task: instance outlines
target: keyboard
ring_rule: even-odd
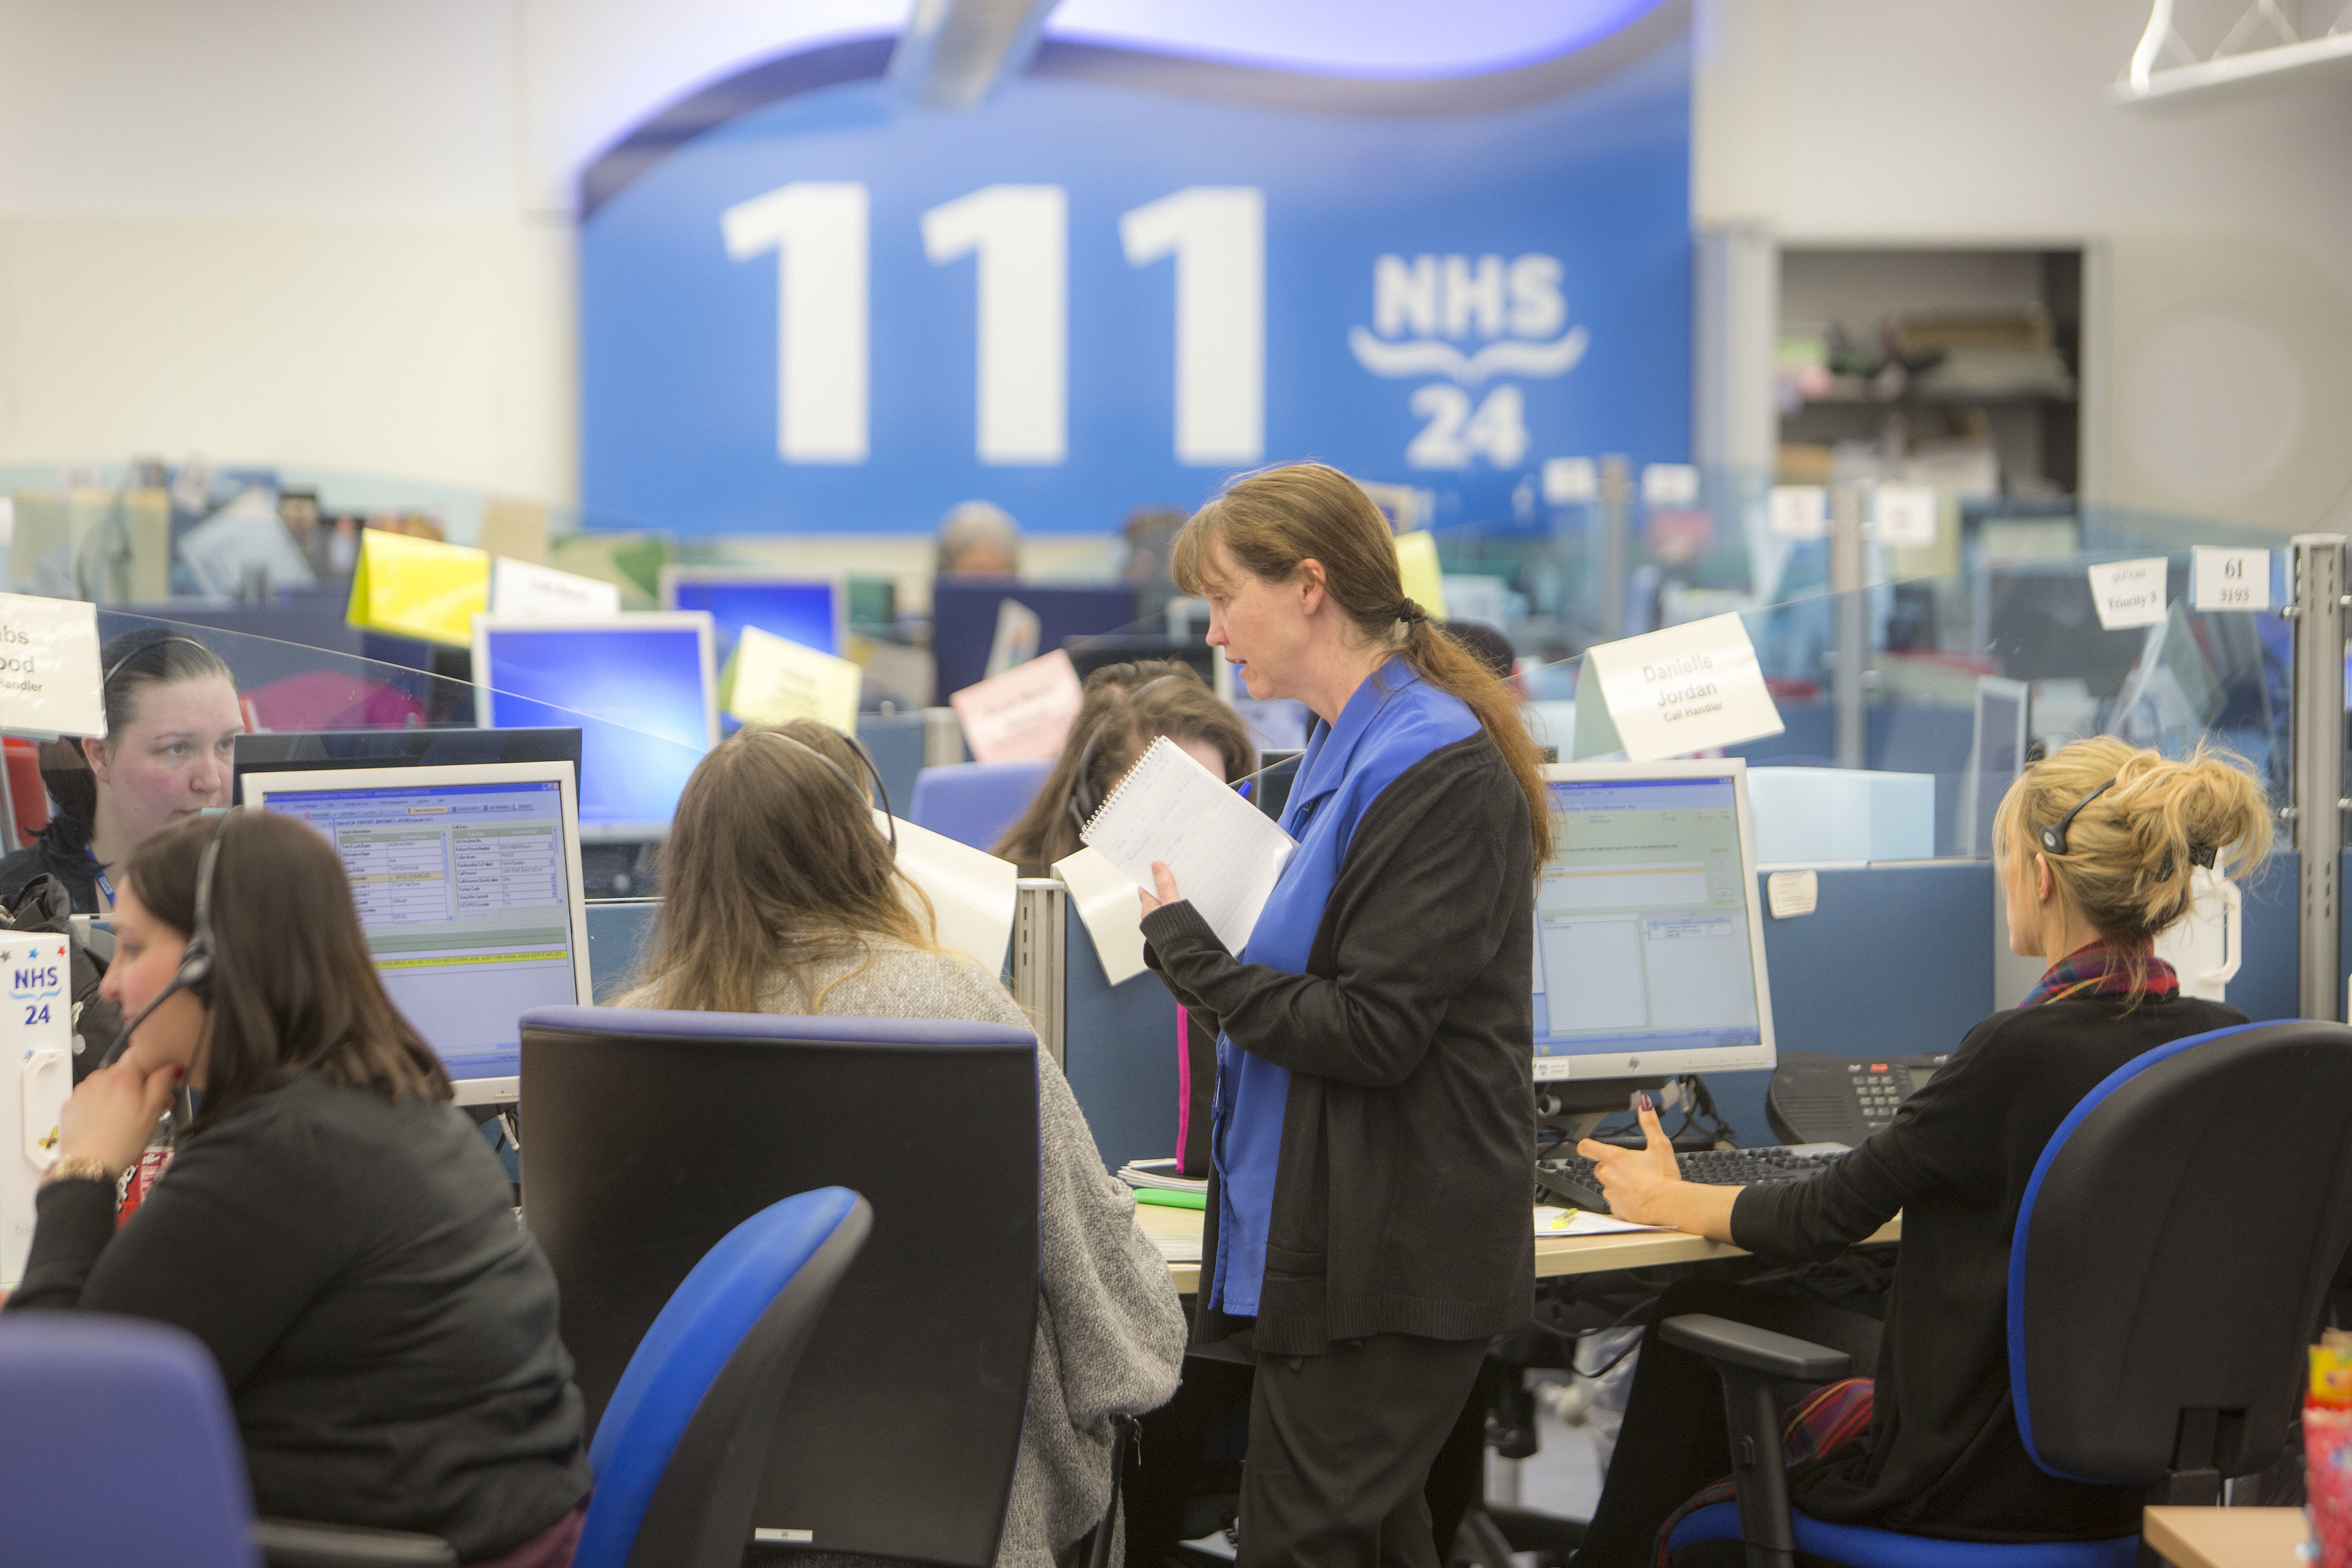
[[[1830,1168],[1851,1151],[1842,1144],[1819,1143],[1796,1146],[1703,1151],[1675,1156],[1683,1180],[1709,1185],[1742,1185],[1804,1181]],[[1538,1161],[1534,1177],[1543,1198],[1599,1213],[1609,1212],[1592,1161],[1579,1154]]]

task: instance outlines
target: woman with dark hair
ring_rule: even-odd
[[[56,809],[37,840],[0,859],[0,903],[10,903],[35,877],[52,875],[70,891],[76,913],[103,913],[113,907],[114,871],[148,837],[200,811],[229,804],[235,737],[245,729],[234,678],[219,656],[194,638],[161,626],[118,635],[100,648],[101,692],[108,731],[103,739],[60,740],[41,747],[42,775]]]
[[[1549,794],[1515,694],[1403,593],[1392,533],[1370,497],[1338,469],[1303,463],[1239,479],[1193,517],[1175,548],[1177,583],[1211,602],[1211,632],[1255,697],[1301,700],[1317,718],[1281,825],[1299,842],[1241,952],[1231,953],[1160,865],[1143,901],[1147,956],[1190,1013],[1222,1034],[1196,1342],[1229,1345],[1256,1361],[1240,1509],[1240,1562],[1435,1568],[1437,1555],[1423,1482],[1471,1393],[1489,1337],[1522,1323],[1532,1308],[1534,1110],[1529,1062],[1535,879],[1550,848]]]
[[[845,736],[809,720],[770,729],[749,728],[710,751],[686,784],[661,858],[665,892],[638,987],[620,1001],[625,1007],[966,1020],[1030,1028],[1029,1021],[990,969],[939,945],[928,898],[901,873],[868,803],[865,764]],[[1039,1301],[1021,1448],[996,1563],[1003,1568],[1045,1568],[1068,1562],[1108,1509],[1117,1438],[1114,1420],[1163,1405],[1176,1386],[1184,1335],[1181,1309],[1159,1250],[1133,1224],[1134,1194],[1107,1173],[1079,1106],[1051,1052],[1038,1052],[1041,1204]]]
[[[1085,680],[1083,703],[1055,767],[1025,812],[991,852],[1017,865],[1023,877],[1047,877],[1053,863],[1078,851],[1082,826],[1157,737],[1166,735],[1229,784],[1245,777],[1257,769],[1256,747],[1239,714],[1213,693],[1189,665],[1174,659],[1111,664],[1093,671]]]
[[[552,1270],[515,1217],[505,1172],[452,1098],[446,1072],[380,987],[338,852],[320,834],[294,818],[244,811],[166,830],[131,854],[117,889],[117,952],[103,990],[136,1025],[125,1056],[77,1088],[62,1114],[58,1158],[44,1178],[26,1272],[6,1310],[76,1310],[144,1317],[188,1330],[215,1354],[235,1405],[256,1505],[263,1515],[425,1532],[448,1540],[463,1563],[553,1568],[569,1563],[590,1482],[583,1445],[583,1408],[558,1330]],[[201,1095],[170,1167],[128,1221],[116,1227],[117,1186],[182,1084]],[[188,963],[208,857],[207,967]]]

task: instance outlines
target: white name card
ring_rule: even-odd
[[[2105,630],[2148,626],[2165,620],[2168,561],[2162,556],[2088,566],[2087,575],[2099,621]]]
[[[1084,700],[1082,684],[1066,650],[1057,649],[952,694],[950,699],[973,758],[983,763],[1057,757]]]
[[[1586,654],[1587,679],[1598,676],[1600,692],[1630,761],[1653,761],[1781,732],[1784,728],[1764,682],[1750,639],[1737,614],[1727,614],[1591,647]]]
[[[1564,505],[1591,501],[1597,498],[1599,490],[1597,467],[1591,458],[1556,458],[1546,460],[1541,470],[1543,499],[1549,505]]]
[[[2195,546],[2192,552],[2192,606],[2196,611],[2264,610],[2271,608],[2271,553],[2267,551]]]
[[[849,734],[855,731],[864,671],[857,664],[746,625],[742,630],[724,683],[727,711],[746,723],[780,724],[804,718],[816,720]]]
[[[617,584],[502,556],[494,558],[490,604],[494,614],[537,621],[575,620],[583,616],[618,616],[621,610],[621,591]]]
[[[1792,919],[1813,913],[1818,906],[1818,872],[1812,869],[1770,873],[1767,880],[1768,900],[1770,912],[1775,919]]]
[[[1642,475],[1642,494],[1644,504],[1655,506],[1690,506],[1697,503],[1700,494],[1700,473],[1696,466],[1682,464],[1653,463],[1645,466]]]
[[[1874,533],[1879,542],[1886,546],[1917,548],[1932,546],[1937,540],[1938,508],[1937,492],[1932,487],[1891,484],[1877,486],[1874,494]]]
[[[17,734],[102,736],[105,732],[95,605],[82,601],[0,594],[0,730]]]
[[[1769,496],[1769,529],[1775,536],[1795,540],[1819,540],[1826,535],[1828,520],[1828,497],[1823,486],[1773,486]]]

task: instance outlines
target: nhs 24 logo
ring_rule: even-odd
[[[1373,265],[1373,325],[1351,327],[1348,342],[1360,365],[1377,375],[1393,378],[1439,376],[1414,390],[1408,407],[1426,424],[1405,449],[1409,466],[1434,469],[1465,469],[1482,458],[1499,469],[1518,467],[1529,447],[1522,389],[1499,376],[1551,379],[1566,374],[1584,357],[1591,339],[1585,326],[1568,326],[1559,258],[1532,252],[1508,259],[1499,255],[1380,255]]]
[[[23,1009],[22,1026],[32,1027],[50,1023],[52,1002],[63,995],[67,957],[62,947],[45,952],[37,948],[0,955],[8,966],[13,1003]]]

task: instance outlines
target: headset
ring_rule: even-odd
[[[101,677],[100,688],[101,693],[125,665],[134,658],[161,647],[176,643],[195,647],[210,655],[213,651],[207,646],[193,638],[183,636],[172,635],[147,641],[118,659]]]
[[[857,799],[861,805],[871,809],[871,804],[863,787],[832,758],[803,742],[772,729],[757,729],[748,732],[765,736],[795,748],[812,757],[835,774]],[[888,845],[894,859],[898,849],[895,815],[892,811],[886,784],[868,751],[856,738],[844,733],[843,738],[849,744],[869,775],[881,800],[881,808],[887,825]]]
[[[2079,801],[2053,826],[2041,830],[2039,837],[2042,848],[2049,853],[2062,856],[2067,853],[2067,832],[2074,819],[2083,809],[2118,782],[2112,778],[2095,788]]]
[[[1157,677],[1130,690],[1094,728],[1081,752],[1067,807],[1081,835],[1100,803],[1089,783],[1091,763],[1101,737],[1144,695],[1155,687],[1173,681],[1192,679],[1197,683],[1197,677],[1189,673]]]
[[[199,860],[192,928],[180,964],[164,988],[125,1025],[98,1065],[100,1070],[113,1066],[127,1047],[137,1027],[174,994],[203,984],[213,973],[215,952],[211,918],[212,888],[226,827],[237,808],[223,808]]]

